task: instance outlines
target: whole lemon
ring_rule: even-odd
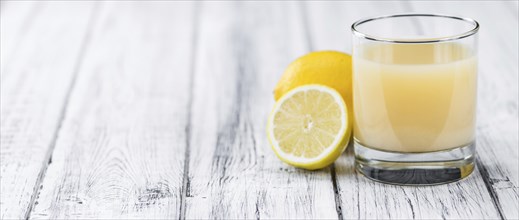
[[[309,84],[321,84],[333,88],[339,92],[347,105],[349,118],[352,118],[353,109],[352,108],[352,65],[351,56],[342,52],[332,51],[315,51],[300,57],[291,63],[285,71],[274,90],[274,97],[276,101],[286,93],[296,87]]]

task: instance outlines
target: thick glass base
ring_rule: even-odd
[[[385,183],[403,185],[432,185],[453,182],[469,176],[473,172],[475,161],[475,143],[464,146],[447,150],[433,152],[417,153],[405,153],[382,151],[366,147],[355,141],[354,147],[357,171],[361,173],[370,179]]]

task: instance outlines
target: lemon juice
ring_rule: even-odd
[[[378,150],[398,152],[431,152],[449,149],[467,145],[473,143],[475,130],[475,113],[477,86],[477,65],[475,53],[462,44],[454,43],[419,44],[386,44],[366,43],[355,48],[355,58],[353,62],[353,67],[354,133],[355,140],[364,146]]]

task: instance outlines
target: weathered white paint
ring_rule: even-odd
[[[184,155],[189,114],[192,48],[193,32],[193,3],[161,2],[104,2],[99,6],[93,31],[80,67],[76,85],[72,92],[71,97],[48,170],[30,218],[72,219],[97,218],[105,219],[120,218],[126,219],[131,218],[143,219],[152,218],[165,219],[178,218],[180,214],[181,194],[184,164]]]
[[[419,219],[518,218],[518,80],[517,3],[503,2],[281,2],[129,2],[71,2],[1,2],[1,72],[1,219],[24,218],[32,207],[31,218],[221,218],[338,218]],[[351,52],[349,25],[361,17],[410,11],[442,13],[473,17],[482,23],[480,43],[480,85],[478,143],[480,166],[469,178],[452,184],[428,187],[407,187],[379,184],[354,173],[351,148],[335,163],[335,167],[311,172],[293,168],[279,161],[270,149],[265,133],[265,122],[273,102],[271,91],[287,64],[297,57],[311,50],[333,49]],[[52,164],[47,162],[52,152]]]
[[[91,14],[91,4],[83,3],[70,4],[62,2],[47,3],[43,5],[37,2],[2,2],[1,25],[1,66],[1,80],[0,97],[1,103],[0,132],[0,219],[17,219],[25,217],[35,197],[34,193],[39,184],[49,158],[68,92],[72,83]]]
[[[9,66],[16,67],[12,65],[6,65],[6,63],[14,61],[13,58],[16,57],[16,52],[21,50],[20,44],[22,43],[24,37],[34,36],[26,33],[34,26],[34,17],[37,17],[42,11],[40,5],[34,2],[25,2],[18,4],[9,4],[8,2],[2,1],[0,4],[0,20],[1,24],[0,27],[1,31],[0,38],[0,49],[1,53],[0,60],[2,77],[12,71],[7,71],[6,67]],[[32,50],[32,48],[27,48],[26,51]]]

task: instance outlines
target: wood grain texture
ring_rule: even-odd
[[[344,218],[464,218],[497,218],[504,217],[500,209],[503,205],[495,205],[492,192],[487,192],[487,170],[484,166],[481,174],[477,171],[465,180],[456,183],[432,187],[404,187],[379,184],[365,179],[362,175],[356,175],[353,166],[353,156],[350,148],[345,157],[341,157],[336,163],[338,186],[342,203],[341,207]],[[470,5],[464,3],[402,2],[383,3],[379,2],[364,2],[330,3],[315,2],[308,4],[307,9],[310,13],[309,18],[312,42],[316,50],[344,48],[351,54],[351,41],[349,25],[359,18],[376,15],[409,12],[422,12],[435,13],[430,9],[437,9],[439,13],[454,14],[458,8],[464,8],[462,16],[474,17],[478,20],[484,20],[491,19],[489,13],[471,13],[471,11],[491,6],[494,11],[500,11],[508,13],[502,6],[502,2]],[[485,108],[493,102],[497,101],[515,110],[517,103],[517,64],[514,68],[508,63],[498,61],[499,57],[494,56],[494,65],[509,66],[508,70],[502,69],[497,77],[508,78],[509,82],[497,82],[502,85],[509,84],[500,91],[487,91],[485,83],[489,78],[480,84],[480,109]],[[478,148],[482,162],[495,157],[481,156],[482,152],[486,152],[494,146],[517,149],[517,111],[510,111],[497,114],[507,121],[506,125],[493,119],[491,127],[502,126],[502,133],[506,130],[507,138],[500,138],[498,133],[490,134],[481,134],[481,121],[479,128]],[[498,39],[491,37],[485,40],[486,31],[482,31],[481,51],[494,51],[494,53],[510,54],[509,60],[517,60],[517,54],[506,49],[497,48],[518,48],[516,33],[510,33],[507,45],[494,46],[493,50],[488,48],[491,43],[487,40]],[[508,149],[509,155],[501,154],[499,158],[506,158],[503,165],[498,169],[508,171],[500,174],[501,179],[514,178],[517,173],[517,155],[513,149]],[[503,193],[510,215],[504,215],[512,220],[518,217],[513,213],[517,211],[516,188],[509,184],[509,191]],[[487,99],[488,94],[498,95],[505,100]],[[507,17],[502,19],[512,26],[518,27],[511,18]],[[494,55],[480,53],[480,60],[484,61]],[[482,75],[487,67],[492,67],[487,63],[482,62]],[[496,142],[480,143],[491,136]],[[486,110],[483,114],[488,118],[494,115]],[[418,11],[416,4],[424,5]],[[334,17],[334,21],[330,21],[329,17]],[[499,32],[507,33],[506,29]],[[491,33],[499,30],[490,30]],[[345,27],[343,29],[333,27]]]
[[[204,2],[200,10],[200,25],[196,61],[192,123],[192,134],[190,141],[189,186],[186,193],[185,218],[190,219],[243,219],[266,218],[284,219],[293,218],[303,219],[328,218],[337,218],[335,207],[333,187],[328,169],[312,172],[299,170],[282,163],[271,150],[265,135],[266,119],[273,103],[272,89],[289,62],[296,57],[308,51],[306,37],[299,6],[293,2]]]
[[[56,2],[44,5],[34,2],[2,2],[1,25],[1,78],[0,167],[1,180],[0,187],[0,219],[14,219],[25,218],[31,207],[37,188],[43,175],[52,150],[56,134],[71,85],[74,79],[75,72],[87,30],[88,22],[91,16],[91,5],[86,3],[71,4],[63,2]]]
[[[72,95],[48,170],[33,211],[30,218],[73,219],[100,218],[105,219],[121,218],[150,219],[166,219],[179,217],[188,114],[191,71],[190,65],[193,34],[193,4],[188,2],[104,2],[100,6],[88,48],[82,61],[77,82]]]

